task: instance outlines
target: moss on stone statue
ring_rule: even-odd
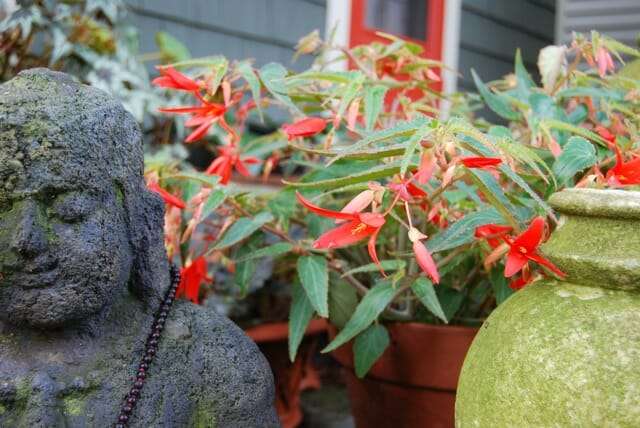
[[[80,394],[74,394],[63,398],[64,411],[66,415],[75,416],[81,415],[84,411],[86,406],[86,399]]]

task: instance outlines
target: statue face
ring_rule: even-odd
[[[62,171],[56,166],[48,165],[46,160],[31,162],[14,182],[13,189],[0,188],[0,318],[7,322],[25,324],[41,328],[56,327],[91,316],[108,304],[128,280],[132,262],[132,251],[130,247],[124,206],[116,185],[110,181],[82,180],[87,172],[81,167],[70,166]]]

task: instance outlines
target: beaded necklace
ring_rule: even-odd
[[[148,337],[145,346],[145,350],[141,359],[135,379],[130,390],[124,399],[116,423],[114,424],[115,428],[123,428],[127,427],[132,417],[132,413],[138,401],[148,373],[149,368],[158,349],[158,346],[166,320],[172,305],[175,299],[177,288],[180,282],[180,272],[176,266],[172,264],[170,270],[171,284],[165,295],[164,299],[155,317]]]

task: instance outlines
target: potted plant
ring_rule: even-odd
[[[186,272],[202,260],[215,261],[246,280],[252,277],[258,259],[270,257],[289,274],[292,300],[289,311],[289,354],[293,361],[307,327],[314,317],[328,319],[337,328],[324,352],[331,352],[356,375],[349,382],[355,416],[363,427],[380,418],[406,426],[418,424],[452,424],[455,387],[461,362],[478,326],[491,310],[511,293],[541,275],[564,275],[557,267],[538,252],[547,219],[556,218],[540,192],[541,183],[552,183],[545,153],[519,141],[521,136],[503,127],[474,126],[468,115],[470,102],[462,96],[449,97],[453,104],[451,118],[437,119],[443,95],[432,89],[439,76],[439,64],[420,57],[420,47],[389,36],[389,44],[373,44],[345,50],[310,35],[299,44],[300,52],[320,54],[311,69],[296,74],[273,62],[257,70],[248,62],[230,63],[220,57],[186,61],[162,68],[155,84],[193,95],[192,105],[163,108],[163,112],[187,115],[186,126],[192,128],[186,143],[207,145],[210,135],[218,135],[217,156],[197,180],[210,180],[208,191],[184,189],[175,181],[182,173],[156,171],[160,188],[192,201],[192,213],[182,211],[187,226],[179,235],[195,231],[207,237],[198,251],[183,251]],[[280,165],[295,169],[302,176],[284,179],[285,186],[274,191],[252,190],[236,182],[234,172],[250,176],[266,168],[272,151],[277,150]],[[269,136],[252,140],[243,139],[246,118],[280,106],[291,116],[291,122]],[[338,48],[354,67],[351,71],[327,70],[325,51]],[[512,108],[479,82],[480,94],[495,108]],[[572,167],[572,156],[559,157],[559,170]],[[517,82],[527,77],[516,59]],[[207,294],[196,280],[191,293]],[[193,268],[200,280],[207,275],[205,269]],[[585,136],[606,144],[598,134],[589,133]]]

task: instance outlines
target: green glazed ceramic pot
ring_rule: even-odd
[[[557,229],[542,249],[543,254],[567,274],[566,281],[544,280],[531,284],[513,295],[495,310],[484,324],[469,350],[460,376],[456,406],[456,424],[458,428],[483,427],[640,427],[640,192],[586,189],[569,189],[553,195],[549,203],[562,215]]]

